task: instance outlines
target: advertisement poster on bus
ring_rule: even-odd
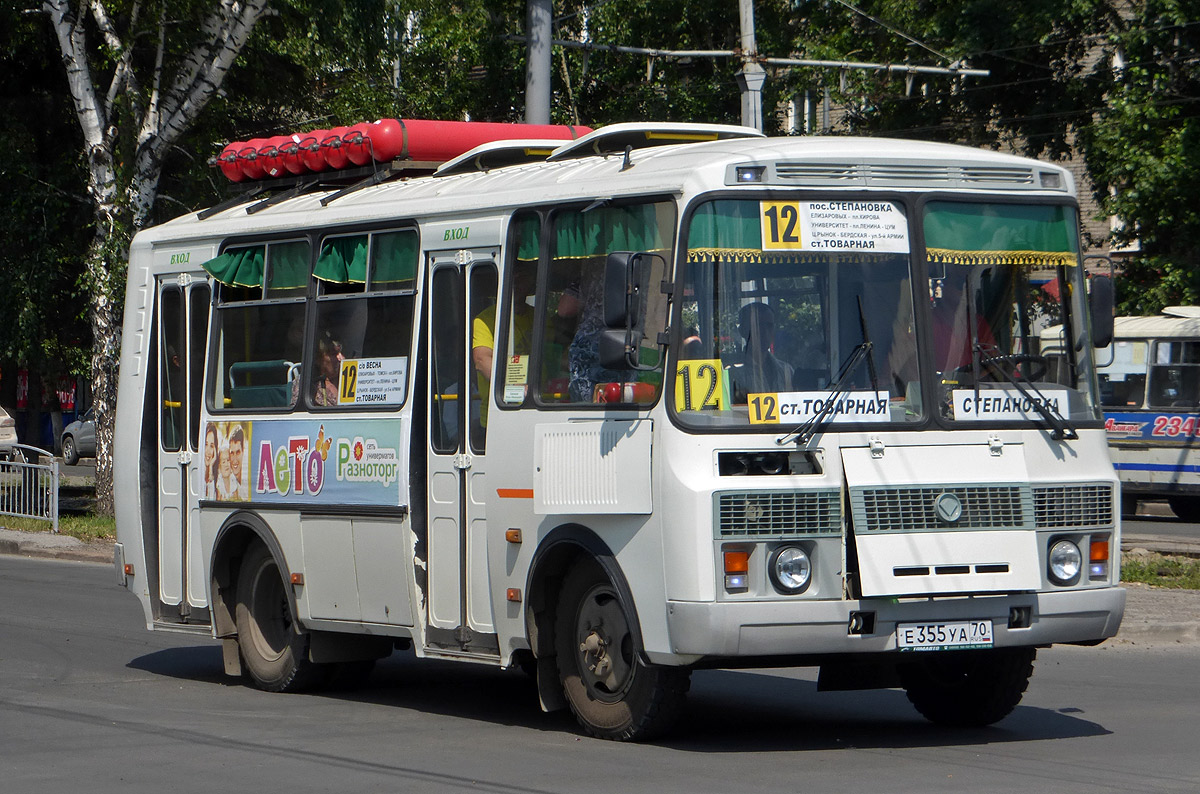
[[[275,421],[211,422],[206,426],[203,457],[205,497],[217,501],[251,502],[282,504],[335,504],[400,505],[400,473],[399,424],[388,420],[285,420]]]
[[[1105,428],[1109,441],[1134,440],[1195,444],[1200,433],[1200,414],[1142,412],[1138,413],[1113,413],[1105,412]]]

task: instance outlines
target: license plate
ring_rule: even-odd
[[[954,649],[968,649],[989,648],[993,647],[993,629],[991,620],[975,620],[971,621],[897,624],[896,635],[897,648],[902,651],[934,651]]]

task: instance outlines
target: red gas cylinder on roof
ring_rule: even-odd
[[[251,180],[259,180],[265,177],[265,170],[259,158],[259,151],[266,143],[266,139],[256,138],[245,142],[241,145],[237,152],[238,162],[245,177]]]
[[[237,160],[237,151],[241,144],[240,142],[234,142],[226,146],[217,157],[217,162],[218,166],[226,178],[233,182],[238,182],[243,181],[245,177]]]
[[[419,161],[445,162],[482,144],[493,141],[531,138],[571,140],[590,132],[591,128],[560,125],[536,125],[509,123],[443,121],[420,120],[398,120],[398,124],[402,127],[407,158]]]
[[[338,170],[345,168],[349,165],[349,160],[343,145],[342,137],[348,132],[349,127],[336,127],[329,130],[326,135],[321,141],[321,145],[326,162],[331,169]]]
[[[283,136],[279,145],[280,159],[285,171],[291,174],[301,174],[307,170],[301,159],[299,146],[300,136],[294,134],[289,136]]]
[[[286,172],[282,160],[282,153],[280,147],[290,140],[285,136],[276,136],[266,140],[266,144],[259,149],[259,159],[267,177],[273,178],[283,176]]]
[[[371,141],[369,135],[370,124],[364,122],[350,127],[342,137],[342,143],[345,154],[351,163],[357,166],[362,166],[371,161]]]
[[[305,169],[311,172],[318,172],[326,170],[327,166],[323,152],[320,147],[321,139],[328,134],[328,130],[317,130],[301,134],[298,144],[300,160]]]

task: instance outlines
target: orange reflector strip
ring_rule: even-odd
[[[519,498],[532,499],[534,496],[534,489],[498,488],[497,493],[500,498]]]
[[[1089,558],[1091,562],[1100,562],[1107,561],[1109,557],[1109,540],[1107,538],[1100,540],[1092,540],[1090,544],[1090,553]]]
[[[291,573],[290,578],[291,584],[296,585],[304,585],[304,577],[303,573]]]
[[[127,563],[124,566],[124,574],[128,576],[134,575],[134,568],[133,564]]]
[[[521,602],[521,592],[519,588],[508,588],[506,592],[506,597],[509,602]]]
[[[749,552],[743,551],[726,551],[723,553],[724,559],[724,570],[726,574],[735,573],[747,573]]]
[[[511,528],[505,531],[505,538],[507,542],[517,544],[522,542],[521,530],[518,528]]]

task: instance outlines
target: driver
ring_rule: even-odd
[[[965,290],[966,273],[948,273],[946,278],[942,279],[940,296],[934,300],[932,309],[935,362],[938,371],[944,373],[971,366],[972,360],[972,346],[974,342],[970,328],[968,308],[969,297]],[[980,312],[975,311],[975,336],[980,344],[987,348],[994,348],[996,343],[992,330]]]

